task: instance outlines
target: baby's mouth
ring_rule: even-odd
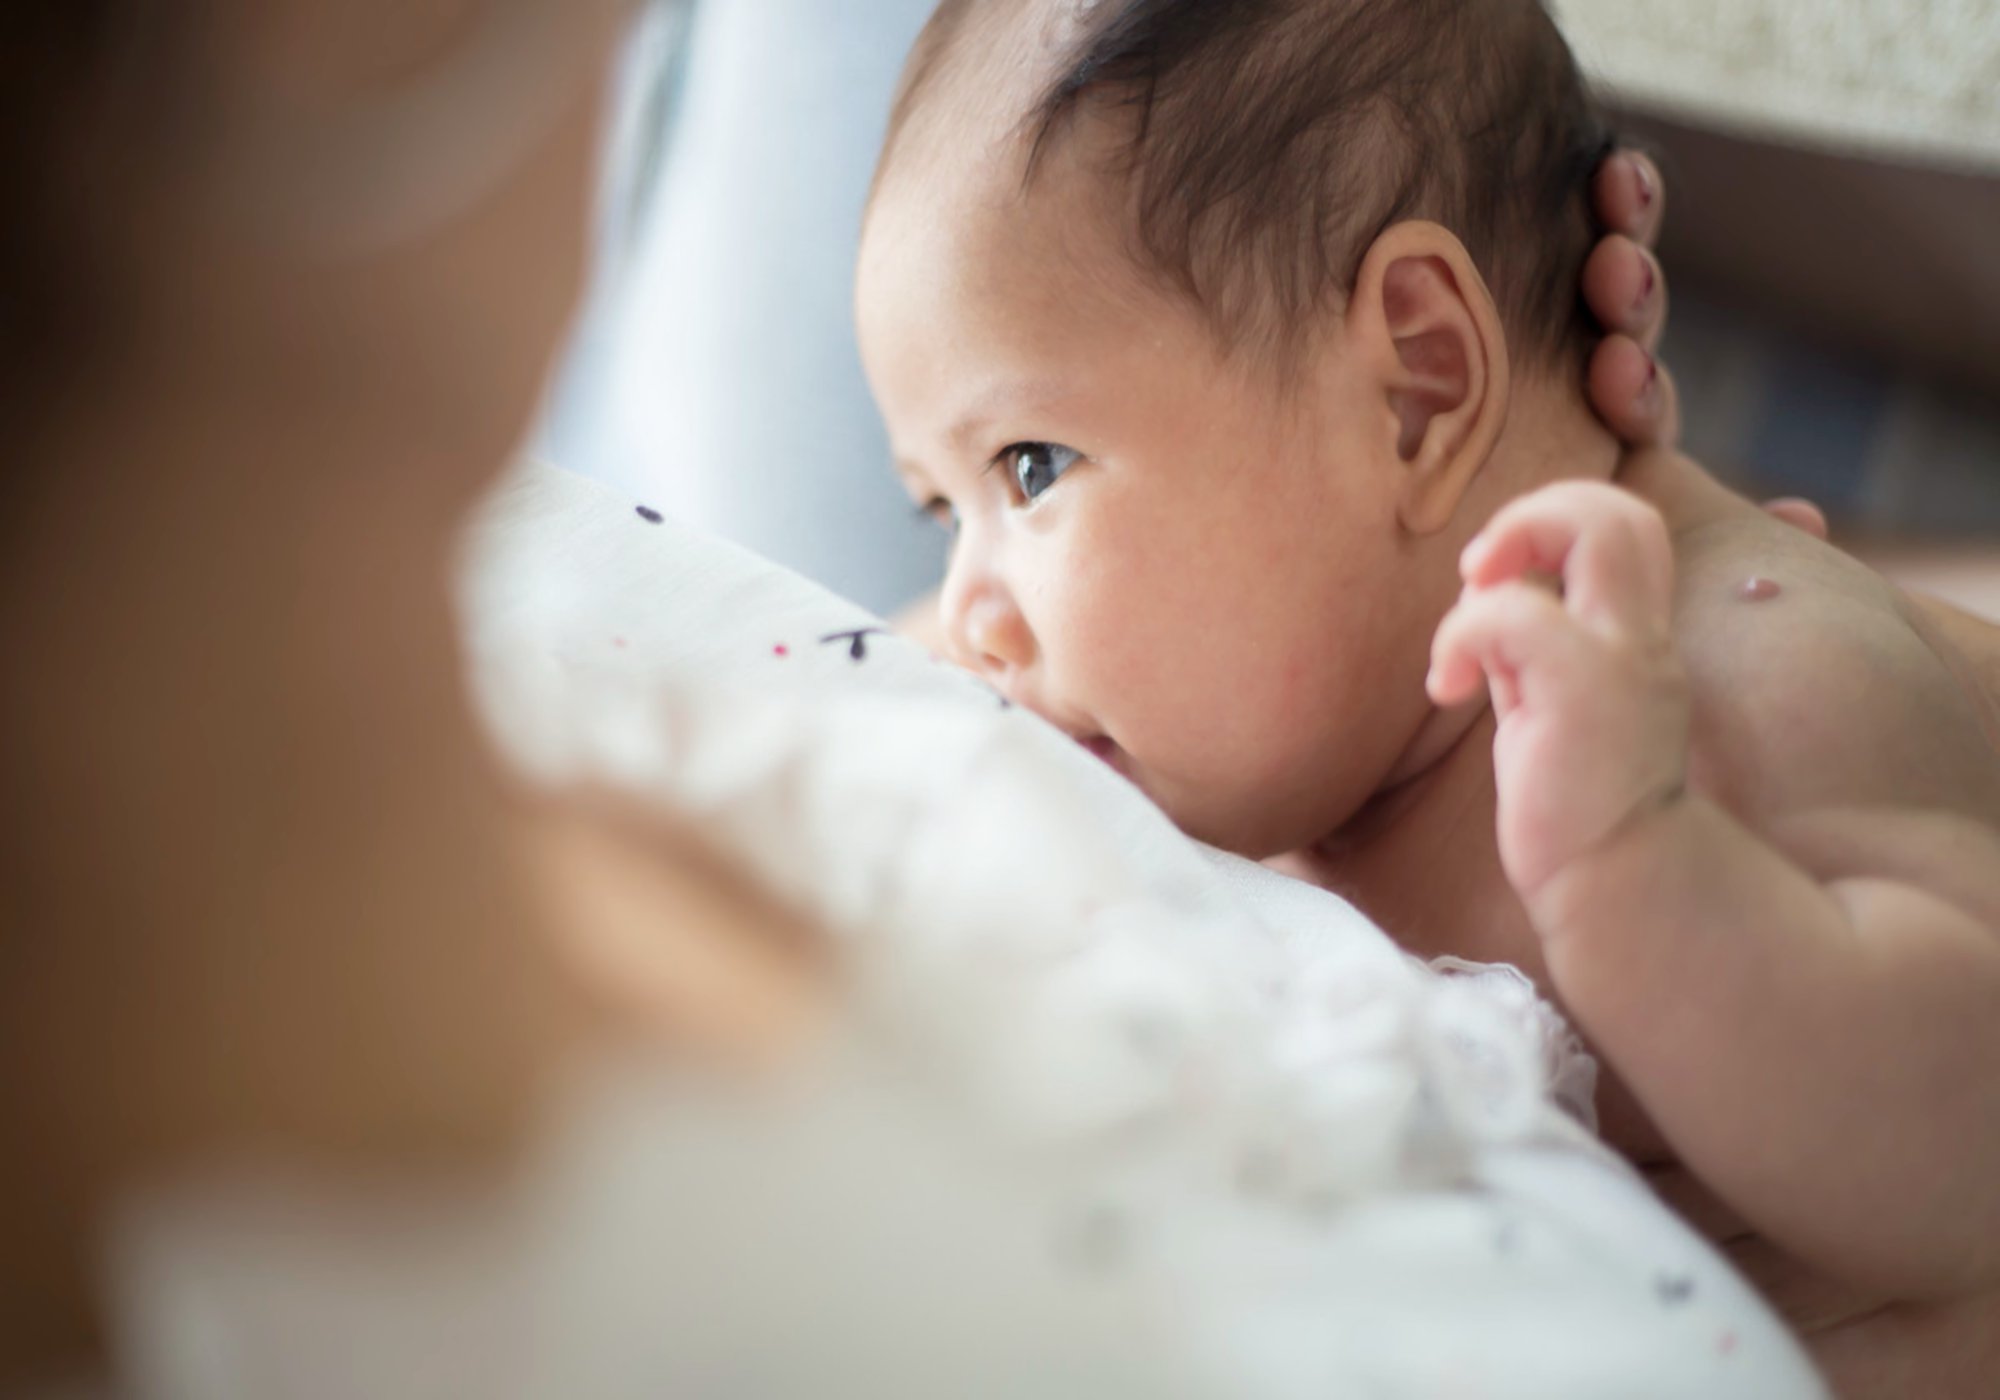
[[[1078,738],[1077,742],[1094,756],[1121,773],[1124,771],[1123,754],[1118,745],[1105,735]]]

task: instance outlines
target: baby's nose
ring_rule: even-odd
[[[1003,586],[992,580],[979,580],[947,594],[948,622],[956,662],[995,680],[1027,668],[1034,656],[1034,638],[1023,615]]]

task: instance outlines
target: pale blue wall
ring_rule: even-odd
[[[658,150],[660,163],[629,260],[608,274],[551,411],[541,449],[553,460],[724,534],[878,609],[890,609],[934,583],[942,568],[942,535],[916,519],[887,469],[888,453],[854,350],[850,311],[851,278],[864,199],[897,74],[933,0],[695,0],[688,25],[682,82]]]

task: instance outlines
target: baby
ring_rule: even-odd
[[[1899,1299],[1969,1298],[2000,1283],[2000,639],[1982,623],[1911,599],[1811,534],[1779,522],[1674,455],[1625,456],[1583,398],[1588,338],[1575,290],[1594,239],[1587,183],[1607,145],[1564,42],[1535,0],[946,0],[911,59],[866,227],[857,295],[863,353],[908,489],[957,535],[941,608],[956,656],[1105,759],[1193,835],[1337,887],[1418,953],[1517,963],[1559,1001],[1607,1063],[1606,1134],[1647,1167],[1683,1166],[1763,1237],[1832,1277]]]

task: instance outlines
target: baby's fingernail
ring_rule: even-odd
[[[1657,274],[1651,259],[1642,259],[1642,278],[1640,291],[1634,308],[1642,311],[1650,304],[1657,287]]]

